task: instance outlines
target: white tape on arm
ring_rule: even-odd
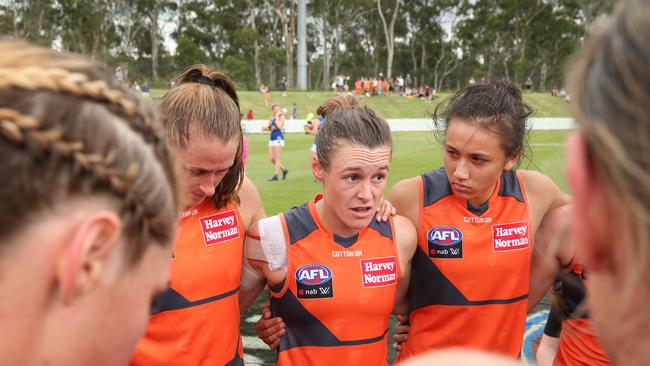
[[[271,271],[275,271],[281,269],[286,269],[287,265],[287,260],[286,243],[282,224],[278,215],[260,220],[258,226],[260,236],[261,246],[267,263]]]
[[[257,288],[263,286],[266,281],[264,276],[256,271],[250,264],[247,258],[248,258],[266,261],[265,259],[258,259],[260,252],[263,256],[260,245],[260,241],[249,236],[245,239],[244,249],[245,253],[242,265],[242,272],[240,282],[240,286],[243,288]]]

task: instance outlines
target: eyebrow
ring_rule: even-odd
[[[490,155],[489,153],[478,151],[480,152],[471,152],[470,154],[472,155],[484,157],[489,157]],[[452,145],[446,142],[444,144],[445,148],[449,148],[457,151],[461,151],[459,149]]]
[[[344,169],[343,172],[353,172],[360,171],[364,170],[360,167],[355,166],[353,167],[349,167]],[[384,165],[379,167],[379,170],[389,170],[389,165]]]

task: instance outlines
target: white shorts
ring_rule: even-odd
[[[284,147],[285,145],[285,141],[283,140],[270,140],[269,143],[269,147],[277,146]]]

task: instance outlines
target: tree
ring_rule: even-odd
[[[391,21],[387,26],[386,20],[384,16],[382,7],[381,0],[377,0],[377,8],[380,18],[382,22],[384,33],[386,41],[387,55],[387,71],[386,78],[391,79],[393,58],[394,53],[395,41],[395,37],[394,33],[395,23],[399,12],[400,0],[395,0],[395,4],[394,9],[391,16]]]

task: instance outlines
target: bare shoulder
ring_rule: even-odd
[[[416,227],[414,225],[411,220],[399,214],[394,217],[394,221],[396,232],[401,236],[408,237],[412,235],[417,235]]]
[[[413,224],[417,225],[419,217],[420,184],[421,178],[418,176],[409,178],[397,182],[393,186],[387,198],[396,209],[398,214],[403,216],[410,220]]]
[[[537,228],[546,214],[551,211],[559,207],[569,204],[572,201],[570,196],[562,192],[552,179],[538,171],[522,170],[521,172],[526,188],[527,196],[529,201],[530,213],[535,228]]]
[[[247,229],[253,227],[258,220],[266,216],[264,211],[259,193],[253,183],[246,176],[241,185],[239,192],[239,209]]]
[[[540,172],[531,170],[519,170],[524,180],[526,187],[527,191],[550,190],[554,188],[557,189],[557,187],[553,180],[549,177]]]

